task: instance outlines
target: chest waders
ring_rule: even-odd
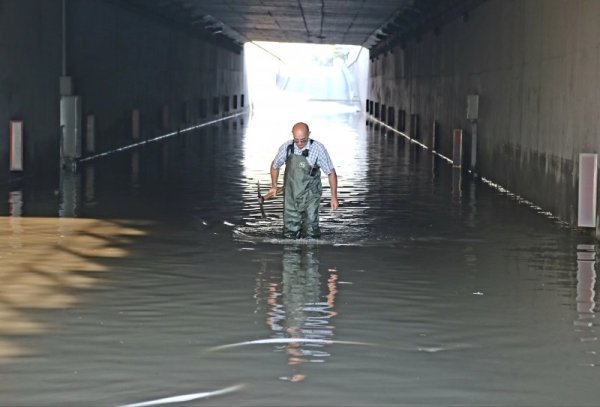
[[[320,236],[319,219],[319,208],[322,191],[319,167],[312,167],[307,160],[308,150],[305,150],[303,155],[299,155],[293,154],[293,144],[291,144],[287,155],[284,177],[284,212],[283,221],[284,237],[291,238],[298,238],[302,237],[311,238],[316,238]]]

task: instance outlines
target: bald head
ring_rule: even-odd
[[[294,142],[297,146],[297,147],[301,149],[305,147],[309,137],[310,133],[309,128],[307,124],[302,122],[298,122],[293,126],[292,131]]]
[[[303,133],[307,134],[311,131],[309,131],[309,127],[306,123],[302,122],[299,122],[295,124],[292,129],[292,133],[295,135],[297,131],[303,132]]]

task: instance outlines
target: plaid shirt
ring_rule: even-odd
[[[334,167],[330,157],[326,149],[323,144],[315,140],[309,139],[303,149],[299,149],[293,141],[287,141],[280,147],[276,156],[273,162],[273,169],[279,169],[286,163],[286,150],[290,144],[294,144],[294,155],[301,155],[304,150],[308,149],[309,153],[307,159],[309,163],[313,168],[316,164],[328,176],[334,169]]]

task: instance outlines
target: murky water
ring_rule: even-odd
[[[64,174],[54,185],[41,187],[27,183],[2,192],[0,227],[0,406],[112,406],[156,401],[162,404],[190,400],[182,405],[271,406],[523,405],[532,406],[597,405],[600,395],[599,350],[595,319],[595,242],[482,183],[453,171],[447,163],[398,137],[365,125],[364,117],[341,108],[326,113],[324,105],[311,105],[301,118],[310,122],[313,136],[328,146],[339,175],[340,210],[332,212],[327,208],[329,192],[326,187],[322,211],[323,238],[315,242],[281,241],[281,199],[266,203],[264,218],[256,202],[257,181],[267,190],[269,164],[297,116],[277,112],[268,116],[242,117],[137,149],[89,162],[75,175]]]

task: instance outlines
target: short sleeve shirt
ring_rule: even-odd
[[[309,153],[308,152],[307,160],[311,166],[319,166],[324,173],[328,176],[334,169],[334,167],[330,157],[326,149],[323,144],[315,140],[309,139],[303,149],[299,149],[293,141],[287,141],[281,145],[273,162],[273,169],[280,169],[285,163],[287,157],[286,154],[287,149],[290,144],[294,144],[294,154],[298,155],[302,155],[303,151],[308,149]]]

